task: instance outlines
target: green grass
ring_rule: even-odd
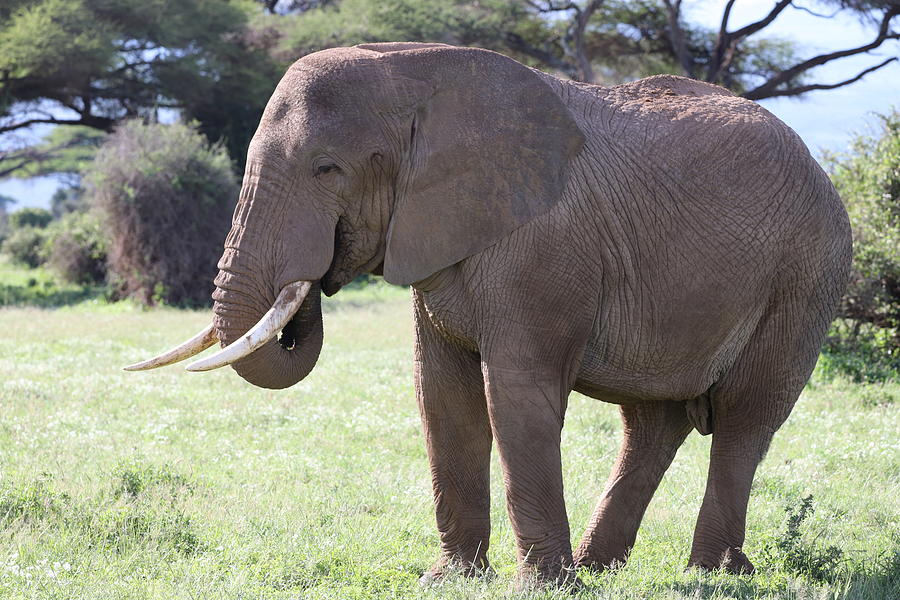
[[[103,302],[104,289],[99,286],[89,286],[60,283],[49,270],[42,268],[31,269],[11,263],[8,257],[0,255],[0,307],[17,306],[59,307],[89,300]]]
[[[206,324],[210,313],[166,309],[143,310],[128,304],[87,303],[63,309],[5,308],[0,315],[0,598],[258,599],[281,598],[509,598],[516,557],[496,464],[494,468],[492,561],[498,573],[492,581],[453,580],[423,592],[415,581],[437,555],[428,470],[411,381],[412,329],[408,292],[383,285],[346,291],[326,301],[326,341],[319,364],[308,379],[286,391],[251,388],[229,369],[195,375],[175,366],[149,373],[125,373],[119,368],[177,343]],[[692,435],[667,474],[648,511],[628,566],[599,576],[584,575],[582,598],[685,598],[900,599],[900,387],[817,382],[809,386],[759,471],[751,500],[746,550],[761,572],[753,577],[685,572],[693,525],[704,489],[709,438]],[[621,433],[616,407],[573,394],[564,432],[563,450],[568,510],[576,544],[612,463]],[[566,597],[546,590],[533,597]]]

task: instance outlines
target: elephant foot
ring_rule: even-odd
[[[592,572],[598,574],[609,569],[615,569],[624,566],[627,558],[627,550],[616,552],[612,552],[582,545],[575,552],[573,558],[574,564],[576,568],[584,568]]]
[[[464,558],[444,555],[427,571],[419,579],[419,584],[423,586],[429,586],[454,576],[477,578],[490,578],[495,574],[486,557],[482,556],[474,560],[468,560]]]
[[[574,594],[584,588],[583,584],[576,574],[575,566],[571,564],[556,563],[524,564],[519,567],[513,586],[515,592],[520,593],[545,588],[552,587],[564,589]]]
[[[741,549],[732,547],[727,549],[717,556],[705,556],[699,555],[691,557],[688,564],[688,568],[695,567],[708,571],[722,569],[733,574],[752,574],[756,571],[754,566]]]

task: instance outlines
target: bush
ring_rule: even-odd
[[[110,280],[121,293],[148,304],[160,301],[181,305],[209,304],[217,265],[239,190],[226,151],[220,146],[208,146],[204,138],[191,127],[182,124],[164,125],[131,121],[122,125],[107,140],[86,172],[88,203],[100,211],[109,235],[108,260]]]
[[[832,325],[825,343],[820,361],[819,370],[828,380],[843,374],[858,383],[872,383],[900,379],[900,349],[896,344],[897,330],[892,328],[879,328],[870,323],[845,319],[838,319]]]
[[[825,349],[833,355],[846,354],[844,370],[858,380],[871,380],[874,373],[872,366],[884,376],[900,377],[900,111],[881,116],[881,130],[877,135],[856,137],[847,155],[826,155],[825,160],[834,183],[846,205],[854,232],[853,269],[850,283],[842,302],[840,314],[851,323],[833,327]]]
[[[45,230],[30,226],[12,228],[2,246],[2,252],[10,257],[14,263],[34,268],[42,264],[44,260],[42,250],[47,236]]]
[[[8,218],[10,228],[14,230],[29,227],[41,229],[46,227],[53,219],[53,215],[49,210],[38,208],[23,208],[10,214]]]
[[[15,204],[15,200],[11,197],[0,194],[0,246],[8,234],[8,219],[7,204]]]
[[[106,280],[107,239],[100,220],[95,213],[87,213],[73,212],[50,224],[47,230],[47,238],[42,252],[46,260],[46,264],[65,282],[83,285],[100,284]]]
[[[75,186],[59,187],[51,197],[51,211],[55,219],[60,219],[69,213],[82,212],[86,210],[84,195],[84,191],[81,187]]]
[[[7,306],[29,306],[49,308],[70,305],[89,300],[99,302],[107,299],[105,287],[93,285],[81,285],[65,283],[44,267],[30,268],[12,264],[3,257],[0,261],[0,308]]]
[[[846,560],[841,549],[833,545],[823,547],[804,538],[802,530],[805,521],[813,514],[815,509],[812,495],[806,495],[795,505],[785,507],[786,523],[784,530],[777,538],[765,544],[763,554],[767,562],[789,572],[805,576],[814,582],[833,582],[842,574],[846,566]]]

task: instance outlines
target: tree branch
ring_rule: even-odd
[[[12,166],[0,166],[0,179],[5,178],[17,171],[26,167],[29,163],[31,159],[29,158],[22,158],[20,162]],[[0,165],[2,165],[7,159],[4,157],[0,156]]]
[[[832,19],[840,13],[842,9],[840,8],[836,9],[832,14],[828,15],[816,12],[806,7],[801,6],[794,4],[791,7],[797,10],[805,12],[813,16],[826,19]]]
[[[729,0],[724,10],[718,35],[710,59],[705,80],[709,82],[717,82],[730,62],[736,48],[740,40],[753,34],[771,24],[775,19],[787,6],[791,5],[792,0],[779,0],[769,13],[762,19],[747,25],[733,32],[727,32],[727,25],[735,0]]]
[[[730,17],[730,13],[736,0],[728,0],[728,1],[724,10],[718,34],[718,39],[720,40],[724,38],[727,34],[727,30],[728,22]]]
[[[673,51],[680,64],[685,75],[689,77],[694,77],[694,61],[687,49],[684,35],[679,22],[681,0],[664,0],[668,20],[670,39]]]
[[[579,6],[571,2],[564,4],[556,4],[552,1],[548,1],[545,6],[540,5],[532,0],[526,0],[526,3],[538,12],[543,13],[566,11],[574,10],[579,11],[581,10]]]
[[[577,8],[574,21],[567,35],[568,40],[574,41],[574,53],[579,69],[579,79],[584,82],[593,83],[595,78],[590,59],[587,55],[584,45],[584,33],[589,22],[594,13],[602,6],[604,0],[593,0],[582,10]]]
[[[53,117],[34,118],[4,126],[0,126],[0,133],[5,133],[38,124],[73,125],[83,125],[110,132],[115,124],[115,120],[109,118],[92,115],[83,114],[80,119],[61,119]]]
[[[787,6],[791,4],[792,0],[779,0],[770,12],[763,19],[745,26],[736,31],[729,34],[732,38],[742,38],[753,34],[771,24],[775,19]]]
[[[837,59],[867,52],[879,47],[883,42],[889,39],[900,39],[900,34],[890,31],[890,21],[900,13],[900,8],[893,8],[886,12],[881,22],[877,36],[871,43],[854,48],[816,56],[782,71],[761,85],[743,94],[745,98],[755,100],[784,94],[778,92],[777,88],[787,83],[794,78],[812,68]]]
[[[711,54],[706,80],[709,82],[715,81],[724,67],[726,47],[732,50],[729,54],[733,55],[733,51],[734,45],[729,43],[729,38],[727,29],[731,11],[736,0],[729,0],[724,9],[719,30],[717,36],[715,44]]]
[[[876,65],[864,70],[852,78],[833,84],[811,84],[783,89],[775,91],[765,96],[767,98],[800,95],[812,91],[834,89],[851,84],[861,79],[866,75],[883,67],[899,59],[896,57],[892,57]],[[750,97],[746,95],[743,97]]]
[[[520,35],[510,32],[506,32],[504,38],[507,45],[510,49],[530,56],[553,68],[565,73],[568,77],[573,78],[577,77],[578,66],[559,58],[548,51],[533,46],[524,40]]]
[[[572,79],[587,82],[593,82],[595,78],[592,65],[585,48],[584,35],[591,18],[603,4],[604,0],[592,0],[584,8],[573,2],[558,3],[551,0],[541,3],[534,0],[524,0],[525,4],[538,13],[545,14],[556,12],[568,12],[573,13],[566,29],[566,34],[560,42],[564,55],[570,60],[561,60],[550,53],[528,44],[521,36],[508,32],[505,37],[510,48],[534,57],[549,65],[562,71]]]
[[[0,126],[0,133],[4,133],[16,130],[38,124],[76,125],[81,124],[81,120],[70,120],[51,118],[37,118],[35,119],[30,119],[6,126]]]

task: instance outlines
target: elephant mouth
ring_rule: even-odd
[[[341,246],[341,238],[342,220],[339,218],[335,226],[334,235],[334,246],[333,257],[328,269],[319,282],[322,291],[328,298],[336,293],[347,283],[352,280],[351,276],[348,280],[346,271],[339,264],[339,249]]]
[[[369,273],[376,275],[383,275],[384,252],[380,251],[377,255],[360,267],[355,269],[346,269],[333,264],[320,281],[322,292],[328,297],[332,296],[349,283],[362,274]]]
[[[319,282],[323,293],[329,297],[333,295],[362,274],[369,273],[376,275],[382,275],[386,251],[386,240],[381,239],[370,258],[361,265],[357,263],[348,265],[346,260],[342,260],[342,254],[341,249],[353,245],[346,235],[341,233],[345,223],[339,218],[334,233],[334,248],[332,261],[328,269]]]
[[[302,306],[291,318],[285,326],[281,330],[277,337],[277,341],[282,348],[287,351],[291,351],[296,350],[302,330],[302,321],[299,314],[302,310]]]
[[[322,292],[329,297],[338,292],[341,288],[352,280],[352,278],[347,279],[347,275],[330,269],[323,277],[320,282]]]

